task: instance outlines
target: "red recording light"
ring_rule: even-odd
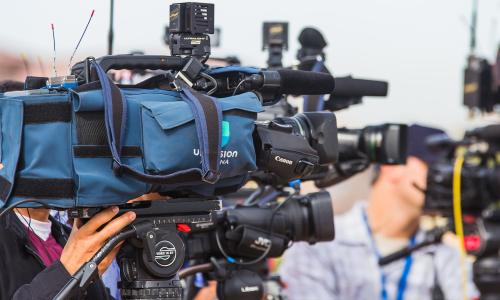
[[[464,237],[464,246],[467,252],[468,251],[477,251],[481,246],[481,239],[479,235],[469,235]]]
[[[177,230],[181,232],[187,233],[191,231],[191,229],[189,225],[188,224],[180,223],[181,224],[177,224]]]

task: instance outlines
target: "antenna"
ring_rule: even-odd
[[[71,68],[71,63],[78,48],[84,36],[91,21],[94,14],[95,10],[92,10],[90,17],[80,38],[71,56],[69,61],[68,68]]]
[[[56,47],[55,32],[54,25],[55,24],[51,23],[52,34],[53,40],[53,68],[54,76],[58,77],[57,76],[56,63]]]
[[[113,51],[113,41],[114,35],[113,28],[114,10],[114,0],[110,0],[110,20],[108,36],[108,55],[112,55]]]
[[[479,0],[474,0],[473,3],[472,11],[472,15],[470,29],[470,54],[473,55],[476,47],[476,35],[477,21],[478,1]]]

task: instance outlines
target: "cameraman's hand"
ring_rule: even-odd
[[[85,263],[89,261],[96,252],[102,247],[106,240],[118,233],[125,227],[134,221],[136,216],[134,212],[129,212],[113,220],[119,210],[118,207],[111,207],[97,214],[89,220],[86,224],[82,225],[79,220],[75,220],[70,236],[67,243],[62,252],[60,260],[70,275],[74,275],[79,268]],[[99,265],[99,274],[102,274],[109,266],[115,257],[121,245],[120,242]]]

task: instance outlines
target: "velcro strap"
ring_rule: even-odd
[[[18,196],[38,198],[74,198],[75,185],[73,179],[50,178],[46,179],[34,178],[30,178],[20,177],[15,180],[13,195]]]
[[[11,187],[12,184],[5,178],[2,176],[0,176],[0,200],[6,201],[10,191]]]
[[[106,145],[97,146],[91,145],[79,145],[73,147],[73,153],[75,157],[80,158],[104,157],[113,157],[110,148]],[[120,157],[142,157],[142,152],[140,147],[136,146],[122,146]]]
[[[69,102],[51,102],[47,103],[24,103],[24,113],[23,120],[24,124],[37,124],[41,123],[64,122],[71,122],[71,106]]]

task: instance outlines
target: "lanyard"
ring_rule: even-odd
[[[413,261],[411,254],[405,258],[405,262],[402,273],[401,277],[398,284],[397,300],[404,300],[404,293],[406,289],[407,281],[412,265]],[[365,209],[362,212],[364,222],[368,232],[372,246],[375,252],[378,259],[380,259],[381,255],[376,245],[371,228],[369,224],[367,215]],[[380,272],[381,274],[380,278],[381,284],[381,291],[380,296],[382,300],[388,300],[388,294],[386,286],[387,279],[385,274],[381,268]],[[409,246],[415,245],[415,239],[416,235],[413,235],[409,242]]]

